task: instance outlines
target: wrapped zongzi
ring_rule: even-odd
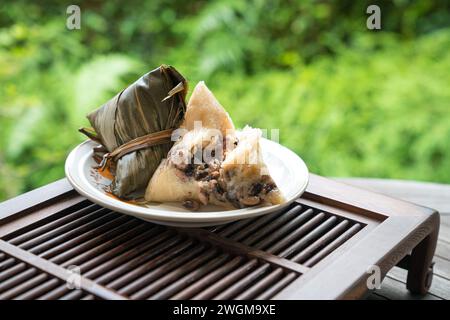
[[[101,144],[106,150],[105,160],[109,160],[114,179],[111,185],[111,192],[115,195],[122,198],[132,197],[136,191],[145,189],[154,172],[171,147],[172,143],[170,138],[172,130],[178,127],[183,119],[186,109],[185,98],[187,90],[187,83],[183,76],[173,67],[164,65],[144,75],[99,108],[87,116],[95,132],[90,132],[85,129],[80,130]]]

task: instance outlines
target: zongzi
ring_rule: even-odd
[[[83,129],[81,131],[101,144],[108,152],[103,159],[112,160],[111,168],[113,171],[114,179],[111,185],[111,192],[115,195],[122,198],[130,197],[137,191],[145,189],[154,172],[173,144],[170,139],[172,130],[179,127],[186,111],[185,98],[187,90],[187,81],[174,67],[163,65],[158,68],[144,75],[99,108],[87,116],[95,132]]]
[[[187,131],[173,146],[169,152],[167,158],[163,160],[151,179],[146,190],[145,200],[155,202],[169,202],[173,201],[182,202],[188,209],[197,209],[200,204],[213,204],[229,208],[239,208],[258,205],[280,204],[285,200],[271,177],[263,160],[260,145],[261,130],[247,127],[241,132],[236,131],[230,117],[204,83],[200,82],[195,88],[189,101],[184,121],[181,127]]]

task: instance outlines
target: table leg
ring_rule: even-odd
[[[435,226],[430,234],[423,239],[413,250],[410,257],[407,280],[407,288],[410,292],[418,294],[426,294],[431,286],[433,274],[433,261],[432,261],[435,251],[439,229],[439,214],[436,213],[436,218],[433,219],[433,225]]]

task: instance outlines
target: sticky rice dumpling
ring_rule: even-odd
[[[81,131],[101,144],[107,155],[111,155],[112,161],[111,169],[114,176],[111,186],[111,192],[118,197],[125,198],[133,197],[133,193],[144,189],[163,158],[165,158],[172,145],[170,137],[173,129],[179,127],[186,111],[185,98],[187,90],[187,83],[183,76],[173,67],[164,65],[144,75],[99,108],[86,116],[95,132]]]
[[[203,127],[216,129],[220,131],[223,136],[234,134],[235,128],[231,118],[229,115],[205,84],[204,81],[200,81],[195,87],[188,104],[184,120],[181,127],[189,130],[193,130],[196,122],[200,122]]]
[[[271,177],[263,160],[260,146],[261,130],[247,127],[240,132],[236,131],[230,117],[204,83],[200,82],[195,88],[189,101],[182,128],[187,131],[173,146],[169,152],[167,158],[163,160],[151,179],[145,192],[145,200],[153,202],[182,202],[187,208],[195,210],[201,205],[212,204],[231,209],[259,205],[270,205],[282,203],[284,199],[276,184]]]

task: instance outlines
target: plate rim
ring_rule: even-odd
[[[65,166],[65,174],[68,180],[75,190],[93,202],[111,210],[145,219],[156,221],[196,223],[209,223],[239,220],[278,211],[288,206],[305,192],[309,181],[309,171],[303,159],[287,147],[263,137],[264,143],[275,144],[283,149],[299,160],[305,175],[302,185],[294,195],[284,203],[270,206],[263,206],[255,208],[246,208],[230,210],[198,212],[188,212],[172,211],[155,208],[143,207],[127,203],[110,197],[105,201],[86,190],[83,186],[79,184],[78,178],[73,176],[72,167],[79,168],[80,164],[75,164],[76,157],[82,148],[87,144],[94,144],[96,143],[88,139],[76,146],[69,154],[66,159]],[[84,157],[91,157],[93,152],[92,147],[88,153],[84,153]],[[100,193],[102,191],[96,190]],[[88,179],[83,175],[84,178]]]

